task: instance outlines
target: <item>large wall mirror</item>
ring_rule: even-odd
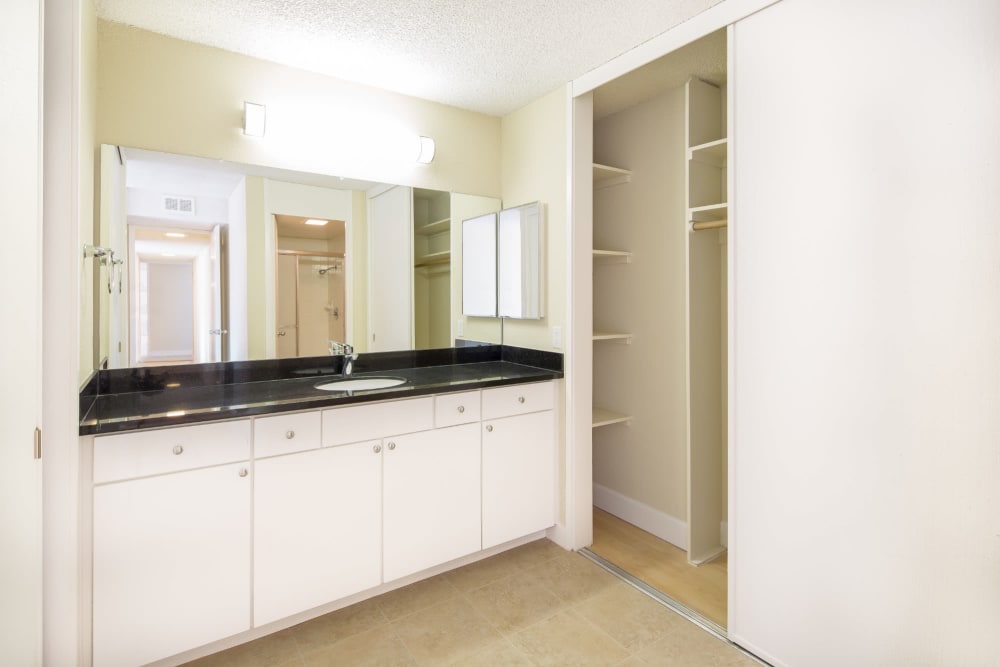
[[[465,318],[461,313],[462,220],[499,209],[499,199],[230,163],[124,147],[101,146],[99,213],[95,245],[113,252],[95,262],[94,366],[111,368],[338,354],[347,343],[360,352],[452,346],[458,338],[501,344],[501,321],[492,317]]]

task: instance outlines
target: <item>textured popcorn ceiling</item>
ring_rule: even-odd
[[[511,112],[716,4],[720,0],[95,0],[98,16],[183,40],[195,42],[455,106],[499,116]]]

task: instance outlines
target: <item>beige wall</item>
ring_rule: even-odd
[[[500,182],[499,169],[500,120],[494,117],[359,85],[213,48],[188,43],[119,24],[98,22],[100,81],[98,91],[98,134],[100,142],[304,171],[445,190],[498,195]],[[350,144],[362,131],[357,122],[374,119],[434,138],[438,152],[432,165],[372,158],[371,150],[351,155]],[[259,140],[242,135],[242,117],[244,100],[267,105],[267,136]],[[341,120],[347,112],[356,119]]]
[[[594,161],[634,171],[630,183],[596,190],[594,198],[594,247],[632,251],[635,255],[631,264],[599,264],[594,271],[594,329],[633,333],[632,345],[611,341],[594,343],[594,403],[634,417],[631,426],[615,425],[593,431],[594,482],[683,522],[687,518],[685,259],[685,184],[684,89],[679,87],[642,104],[594,123]]]
[[[540,200],[545,206],[546,223],[545,316],[540,320],[504,320],[504,344],[539,349],[552,349],[552,326],[565,328],[567,189],[568,96],[563,87],[504,117],[501,122],[502,196],[503,205],[507,208]]]

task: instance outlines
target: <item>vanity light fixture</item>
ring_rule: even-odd
[[[165,236],[167,237],[176,238],[185,238],[187,234],[176,232],[165,232]]]
[[[263,137],[265,133],[266,109],[264,105],[244,101],[244,134],[248,136]]]
[[[418,136],[419,147],[416,159],[417,162],[423,164],[428,164],[432,162],[434,158],[436,150],[435,142],[432,138],[423,136]]]
[[[327,225],[329,221],[327,220],[312,219],[308,219],[303,223],[307,225],[318,226],[323,226]]]

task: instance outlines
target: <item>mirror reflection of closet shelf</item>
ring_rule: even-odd
[[[544,318],[544,259],[545,255],[544,208],[542,202],[535,202],[468,219],[463,221],[463,314],[467,316],[538,320]]]
[[[617,424],[623,424],[631,426],[633,417],[630,415],[621,414],[598,406],[592,406],[592,427],[595,428]]]

